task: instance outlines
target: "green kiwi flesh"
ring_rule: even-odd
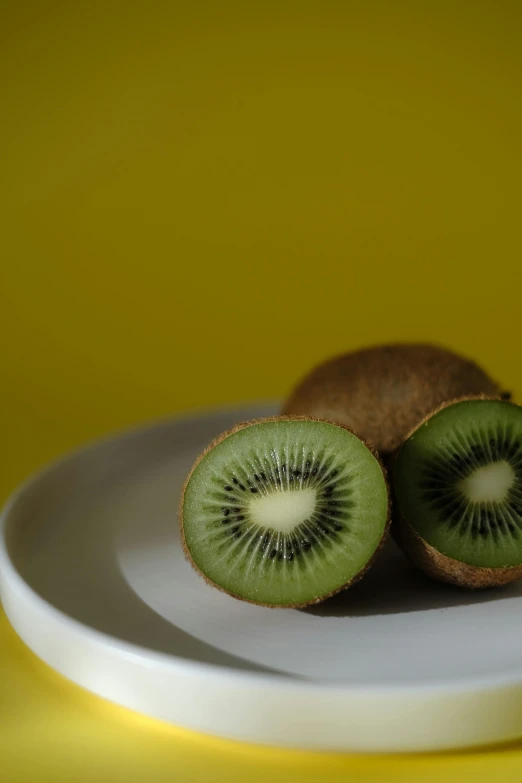
[[[367,348],[335,357],[312,369],[293,390],[283,409],[283,414],[310,415],[345,424],[374,445],[385,460],[395,451],[411,429],[427,415],[446,402],[458,398],[480,395],[494,397],[502,395],[499,387],[476,363],[444,348],[428,344],[393,344]]]
[[[417,564],[433,577],[468,587],[480,587],[502,584],[522,576],[522,408],[511,403],[493,399],[466,399],[445,405],[421,423],[405,441],[397,453],[393,468],[393,484],[398,513],[398,542]]]
[[[267,606],[303,606],[318,602],[348,586],[366,570],[384,539],[389,523],[388,489],[383,468],[372,450],[347,428],[324,421],[299,417],[275,417],[241,424],[217,438],[197,460],[186,481],[180,505],[181,538],[186,556],[195,569],[211,584],[237,598]]]

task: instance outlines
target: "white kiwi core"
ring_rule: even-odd
[[[499,461],[478,468],[459,483],[459,488],[463,495],[471,502],[502,502],[506,497],[515,480],[515,474],[511,466],[505,461]]]
[[[282,533],[289,533],[300,524],[311,517],[315,510],[317,493],[315,488],[304,488],[292,490],[286,489],[274,492],[260,497],[252,498],[250,502],[249,512],[253,522],[261,528],[273,529]]]

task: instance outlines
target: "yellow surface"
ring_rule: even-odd
[[[186,409],[283,395],[295,379],[319,358],[344,349],[387,339],[433,339],[475,356],[505,384],[522,394],[522,367],[519,356],[521,268],[520,193],[522,178],[522,6],[517,0],[405,2],[305,2],[76,3],[4,1],[0,26],[1,120],[1,368],[2,498],[29,472],[62,451],[114,429]],[[204,738],[146,720],[89,696],[49,671],[19,643],[2,616],[0,623],[0,772],[2,781],[208,781],[360,781],[519,780],[522,775],[522,746],[466,754],[392,759],[309,755],[256,749]]]

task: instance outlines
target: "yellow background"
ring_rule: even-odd
[[[323,356],[378,340],[433,339],[475,356],[504,384],[522,393],[522,366],[519,360],[522,148],[522,6],[518,0],[405,2],[376,1],[127,3],[3,2],[0,28],[1,90],[0,152],[2,172],[0,354],[2,459],[0,493],[3,498],[27,473],[64,450],[119,427],[194,408],[282,396],[301,373]],[[2,616],[0,623],[0,767],[7,782],[91,780],[169,780],[434,781],[453,775],[455,780],[521,779],[522,745],[495,751],[401,759],[325,756],[263,750],[206,739],[132,715],[81,692],[48,670],[20,644]]]

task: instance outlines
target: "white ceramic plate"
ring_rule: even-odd
[[[272,408],[255,408],[209,414],[160,424],[94,445],[61,461],[25,484],[4,509],[0,540],[0,588],[5,609],[16,631],[34,652],[57,671],[100,696],[152,716],[204,732],[257,742],[300,747],[360,751],[406,751],[450,748],[511,739],[522,734],[522,582],[499,590],[470,593],[435,584],[413,570],[391,542],[366,579],[348,592],[310,610],[272,610],[237,601],[207,586],[184,561],[179,541],[176,514],[182,482],[195,457],[211,438],[236,422],[274,412]]]

